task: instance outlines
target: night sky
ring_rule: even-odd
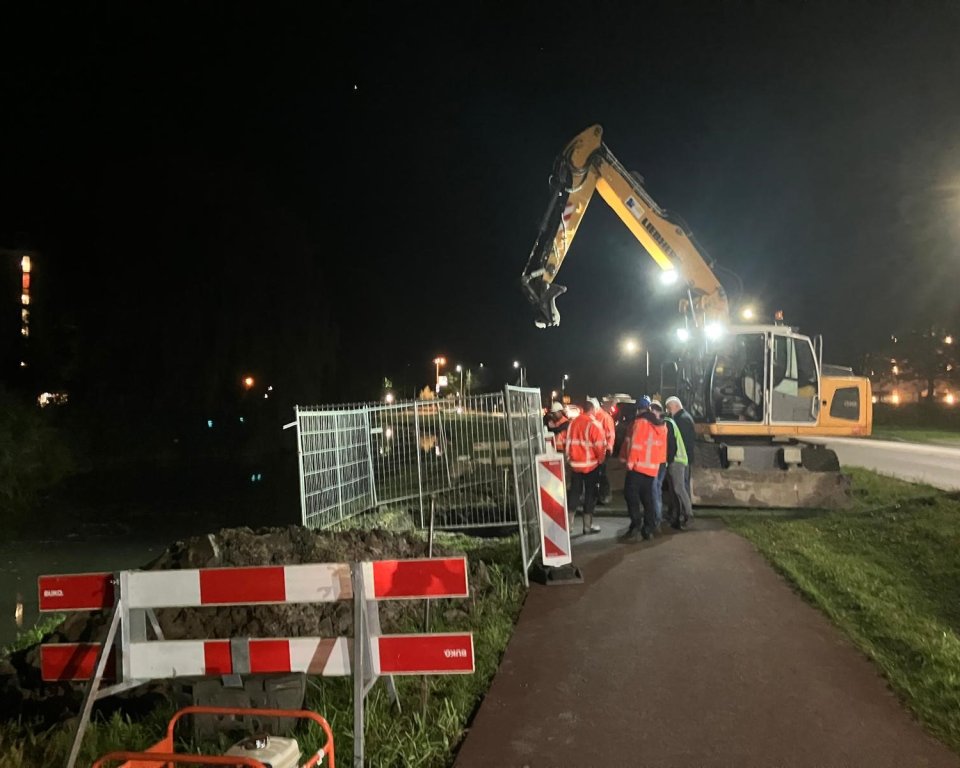
[[[525,4],[497,3],[393,5],[391,12],[360,2],[317,5],[309,16],[299,4],[101,4],[97,10],[2,11],[3,57],[0,80],[0,247],[37,249],[37,273],[55,361],[74,355],[70,368],[48,373],[92,399],[136,394],[193,408],[235,390],[246,370],[277,385],[278,397],[304,402],[375,397],[383,375],[406,387],[431,383],[433,356],[485,366],[491,386],[512,377],[511,360],[523,360],[532,382],[550,391],[568,371],[574,393],[638,392],[639,367],[619,359],[618,341],[633,332],[651,345],[675,322],[676,303],[656,291],[653,263],[599,199],[592,206],[558,281],[567,286],[560,329],[537,331],[518,282],[548,200],[547,178],[558,150],[584,127],[601,122],[609,147],[628,168],[639,170],[656,201],[682,215],[718,264],[740,276],[746,297],[811,333],[824,333],[828,362],[853,364],[898,329],[960,322],[960,5],[944,2],[877,3],[797,2]],[[3,333],[18,321],[15,297],[3,311]],[[739,282],[723,273],[721,277],[736,300]]]

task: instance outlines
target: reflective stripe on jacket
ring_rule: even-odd
[[[635,420],[627,459],[627,469],[654,477],[658,474],[660,466],[666,462],[667,426],[663,423],[653,423],[642,415]]]
[[[585,413],[576,418],[570,425],[567,432],[565,451],[571,470],[578,473],[588,473],[597,467],[606,458],[607,444],[606,436],[601,422],[595,419],[592,413]]]
[[[688,457],[684,441],[678,425],[671,417],[665,417],[668,428],[671,428],[676,442],[676,451],[672,462],[683,465],[688,465]]]

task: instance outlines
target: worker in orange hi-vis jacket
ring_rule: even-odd
[[[604,402],[603,407],[596,398],[589,398],[594,405],[595,412],[603,427],[608,445],[607,457],[601,465],[599,479],[599,492],[598,503],[603,504],[608,504],[612,497],[609,479],[607,475],[607,459],[613,454],[616,436],[615,422],[612,415],[608,410],[612,405],[610,401]]]
[[[598,533],[602,530],[593,524],[593,514],[598,496],[600,466],[607,457],[607,440],[605,431],[592,402],[588,401],[585,405],[583,413],[572,422],[567,432],[565,452],[573,479],[572,498],[578,498],[582,492],[583,502],[583,531],[585,535]]]

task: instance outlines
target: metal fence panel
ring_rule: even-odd
[[[373,485],[370,467],[367,415],[363,409],[335,411],[296,408],[302,519],[304,526],[315,528],[323,528],[345,520],[373,506]]]
[[[434,528],[447,530],[517,525],[517,487],[514,476],[516,463],[503,392],[452,399],[297,408],[301,456],[301,494],[304,526],[327,527],[369,508],[391,506],[409,511],[419,526],[426,527],[431,509],[434,514]],[[542,433],[539,391],[526,388],[513,405],[519,439],[530,443],[532,434],[542,450]],[[532,459],[524,458],[525,472],[532,464]]]
[[[545,445],[540,406],[540,393],[538,389],[509,386],[505,387],[504,398],[514,472],[517,518],[523,561],[525,582],[528,578],[528,572],[540,551],[540,535],[537,499],[538,489],[535,456],[545,451]]]

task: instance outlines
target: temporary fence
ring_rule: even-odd
[[[516,499],[516,518],[519,530],[525,582],[531,567],[540,551],[539,509],[538,504],[538,482],[535,456],[545,451],[544,431],[542,423],[540,393],[538,389],[509,386],[505,387],[504,397],[514,473],[514,487]]]
[[[538,389],[507,387],[504,392],[449,399],[302,407],[296,407],[303,525],[313,528],[327,528],[365,511],[388,505],[410,511],[418,525],[426,528],[431,509],[435,529],[456,529],[513,526],[522,518],[524,529],[536,524],[536,506],[529,503],[533,490],[533,457],[543,449],[540,394]],[[525,544],[527,556],[536,549],[527,530]]]
[[[112,610],[109,625],[102,642],[45,644],[40,647],[41,675],[45,681],[89,681],[66,768],[74,767],[95,700],[156,680],[188,676],[234,676],[290,672],[327,676],[354,676],[354,745],[355,765],[363,765],[364,699],[380,676],[385,676],[392,698],[397,699],[391,675],[471,674],[474,670],[473,633],[381,635],[378,601],[401,599],[463,598],[469,596],[467,563],[464,557],[362,562],[149,571],[43,576],[38,580],[40,611]],[[347,637],[249,638],[245,637],[166,640],[153,610],[158,608],[335,602],[342,600],[354,601],[354,630],[352,654]],[[113,681],[112,686],[100,687],[103,680]],[[149,626],[155,639],[148,639]]]

